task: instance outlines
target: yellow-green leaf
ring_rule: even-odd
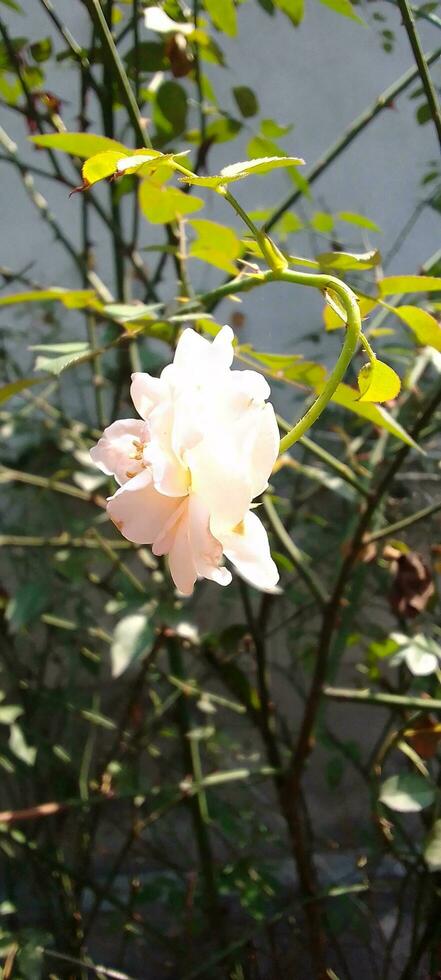
[[[93,290],[68,290],[58,287],[54,287],[46,290],[34,290],[7,295],[0,298],[0,307],[31,302],[48,302],[59,301],[67,308],[82,308],[92,306],[95,308],[100,308],[101,304]]]
[[[303,19],[304,13],[304,0],[275,0],[275,6],[283,12],[290,19],[294,26],[298,26]]]
[[[191,243],[188,255],[206,262],[231,274],[235,274],[237,270],[234,264],[242,250],[241,241],[232,229],[215,222],[204,219],[191,219],[188,223],[192,226],[197,236],[196,240]]]
[[[375,426],[387,431],[395,437],[412,447],[418,449],[417,445],[410,435],[406,431],[381,405],[364,402],[360,400],[358,391],[345,383],[341,383],[337,388],[332,398],[332,402],[348,410],[366,420],[370,422]]]
[[[336,302],[336,295],[330,290],[326,290],[326,296],[327,302],[323,311],[323,318],[326,330],[329,331],[344,327],[346,323],[346,313],[341,305]],[[364,319],[377,305],[377,300],[364,297],[357,297],[361,318]]]
[[[360,394],[359,401],[363,402],[380,403],[392,400],[399,394],[401,387],[400,378],[391,367],[375,357],[375,359],[363,366],[358,375],[358,383]]]
[[[235,356],[246,362],[248,358],[259,363],[264,369],[266,374],[278,380],[319,389],[324,384],[326,377],[326,369],[321,365],[315,362],[305,360],[299,355],[282,355],[256,351],[249,345],[242,345],[235,350]]]
[[[199,211],[205,205],[203,200],[185,193],[178,188],[172,187],[163,187],[153,179],[145,179],[139,185],[139,203],[141,211],[150,223],[158,224],[171,222],[182,216]]]
[[[350,1],[351,0],[320,0],[320,2],[331,9],[335,12],[341,15],[349,18],[364,26],[366,26],[364,21],[358,15],[355,11]]]
[[[57,133],[53,134],[37,135],[29,138],[33,143],[42,147],[55,149],[81,158],[87,158],[99,153],[112,150],[119,152],[120,156],[128,154],[133,151],[128,150],[122,143],[107,137],[90,133]]]
[[[4,403],[8,400],[22,391],[36,384],[40,384],[42,379],[28,378],[24,378],[7,384],[0,387],[0,404]]]
[[[430,276],[404,275],[386,277],[378,281],[378,286],[382,297],[384,296],[407,293],[424,292],[441,292],[441,278]]]
[[[87,185],[92,185],[101,180],[114,174],[117,170],[118,164],[121,159],[121,151],[109,150],[97,154],[88,159],[84,164],[82,168],[82,173],[83,179]]]
[[[209,0],[205,0],[205,7],[214,25],[230,37],[236,36],[237,32],[237,17],[234,2],[234,0]]]
[[[418,344],[430,346],[434,347],[436,350],[441,351],[441,325],[430,313],[425,310],[409,305],[405,305],[397,307],[389,307],[390,311],[396,315],[401,320],[411,329],[416,338]]]
[[[346,211],[341,211],[335,216],[341,221],[355,225],[377,233],[382,232],[380,228],[375,222],[360,214]]]
[[[317,255],[317,259],[321,267],[325,269],[354,270],[362,270],[369,269],[379,264],[381,260],[380,253],[376,250],[371,250],[367,252],[359,254],[339,251],[323,253]]]
[[[240,162],[224,167],[218,175],[206,177],[199,177],[195,175],[180,178],[187,183],[210,187],[219,187],[243,179],[248,176],[257,173],[266,173],[277,168],[283,168],[299,166],[304,164],[304,160],[296,157],[280,156],[266,157]]]

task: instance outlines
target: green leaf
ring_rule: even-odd
[[[432,292],[441,292],[441,278],[430,276],[404,275],[385,277],[377,282],[381,297],[399,294],[421,292],[425,293]]]
[[[144,41],[139,43],[137,48],[130,49],[125,56],[125,63],[130,72],[138,63],[142,72],[151,73],[159,71],[164,71],[170,68],[170,63],[166,51],[165,42],[154,42]]]
[[[151,647],[154,637],[154,632],[145,614],[140,613],[127,616],[120,620],[114,631],[110,652],[112,677],[118,677],[147,650]]]
[[[215,27],[222,31],[230,37],[235,37],[237,33],[237,18],[234,0],[204,0],[204,5]]]
[[[23,708],[17,705],[5,705],[0,707],[0,724],[9,725],[13,724],[23,713]]]
[[[304,0],[274,0],[275,6],[285,14],[295,26],[299,25],[303,19],[304,13]]]
[[[20,8],[19,4],[14,1],[16,0],[0,0],[1,3],[18,13],[22,13],[22,9]]]
[[[280,147],[273,139],[259,133],[259,134],[251,138],[247,145],[247,154],[249,159],[268,157],[286,157],[287,155],[286,151]]]
[[[282,355],[256,351],[249,345],[242,345],[235,350],[235,355],[239,357],[251,358],[261,364],[272,377],[276,380],[286,381],[317,388],[324,384],[326,377],[326,369],[320,364],[305,360],[299,355]]]
[[[311,219],[311,226],[318,232],[322,234],[328,234],[333,231],[334,224],[334,220],[332,215],[326,212],[315,212]],[[330,255],[334,255],[336,253],[329,253]]]
[[[433,872],[441,870],[441,819],[437,819],[434,823],[425,841],[423,853],[425,861],[431,871]]]
[[[206,262],[234,275],[237,271],[234,262],[241,254],[242,246],[238,237],[232,229],[218,223],[204,219],[190,219],[188,223],[196,231],[197,239],[190,244],[189,255]]]
[[[74,342],[51,345],[34,345],[30,349],[34,351],[46,351],[60,355],[55,357],[40,356],[36,358],[35,371],[45,371],[58,376],[64,369],[73,364],[89,358],[92,352],[88,342]]]
[[[300,158],[284,156],[282,157],[268,157],[240,162],[224,167],[218,175],[207,177],[201,177],[193,176],[180,178],[185,182],[201,186],[216,187],[234,182],[256,173],[266,173],[281,167],[287,168],[301,165],[305,162]]]
[[[331,400],[334,403],[350,411],[364,419],[371,422],[374,426],[387,431],[395,437],[412,447],[418,449],[417,445],[410,435],[406,431],[381,405],[360,402],[359,393],[354,388],[342,382],[337,388]]]
[[[12,724],[8,741],[8,744],[11,752],[24,763],[29,766],[33,766],[36,758],[37,752],[36,748],[28,744],[21,728],[17,724]]]
[[[365,22],[358,16],[349,0],[320,0],[320,2],[331,9],[338,14],[349,18],[364,26],[366,26]]]
[[[155,224],[169,223],[185,215],[199,211],[205,205],[203,200],[185,193],[178,188],[170,187],[163,187],[155,183],[154,178],[142,180],[139,187],[139,205],[142,212],[148,221]]]
[[[222,117],[208,124],[206,131],[208,139],[216,143],[220,143],[230,141],[239,133],[242,128],[242,124],[240,121],[228,116],[222,116]],[[200,136],[198,133],[197,137],[197,141],[199,141]]]
[[[36,384],[41,383],[41,379],[30,378],[26,378],[13,382],[12,382],[0,387],[0,405],[4,403],[12,397],[24,390]]]
[[[46,606],[49,598],[48,585],[47,581],[43,580],[37,580],[21,586],[15,594],[9,601],[6,608],[5,617],[9,624],[12,631],[17,632],[37,619]]]
[[[170,137],[179,135],[185,129],[187,118],[187,96],[183,87],[176,82],[172,81],[166,81],[161,85],[156,94],[156,98],[154,106],[153,120],[158,130],[160,136],[165,141]]]
[[[98,727],[101,727],[107,730],[114,730],[116,726],[115,722],[111,719],[103,715],[99,712],[95,710],[83,709],[79,712],[85,720]]]
[[[404,305],[396,307],[388,306],[389,311],[398,317],[411,329],[418,343],[425,346],[431,346],[441,352],[441,326],[437,320],[427,311],[411,305]]]
[[[52,41],[50,37],[46,37],[30,45],[30,52],[33,58],[38,63],[42,63],[50,58],[52,51]]]
[[[293,128],[293,124],[283,125],[272,119],[262,119],[260,125],[260,130],[263,136],[270,139],[275,139],[280,138],[290,133]]]
[[[376,223],[362,215],[352,212],[342,211],[335,216],[340,220],[374,232],[381,232],[380,228]]]
[[[358,384],[360,392],[360,402],[367,402],[380,403],[392,400],[398,396],[401,388],[401,382],[399,377],[391,367],[375,357],[375,360],[364,365],[360,371],[358,377]]]
[[[380,253],[376,250],[371,250],[365,253],[352,253],[340,251],[334,252],[322,253],[316,256],[320,266],[324,269],[355,270],[363,270],[372,268],[378,265],[381,261]]]
[[[87,133],[56,133],[29,137],[30,141],[39,146],[55,149],[81,158],[87,158],[99,153],[110,150],[117,151],[124,156],[131,152],[121,143],[108,137]]]
[[[244,118],[252,117],[257,114],[259,110],[259,106],[257,98],[252,89],[246,86],[237,86],[232,89],[233,95],[240,112]]]
[[[381,784],[379,800],[389,808],[398,812],[418,812],[432,804],[435,798],[435,788],[421,775],[414,773],[396,775],[387,779]]]

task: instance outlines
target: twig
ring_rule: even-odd
[[[112,980],[136,980],[136,978],[113,968],[108,968],[104,966],[83,961],[65,954],[43,947],[39,947],[44,956],[50,959],[54,959],[88,971],[93,973],[99,977],[104,976]]]
[[[404,518],[368,535],[365,539],[366,543],[374,542],[385,538],[395,534],[436,513],[441,510],[441,501],[438,501],[433,504],[422,509],[409,516]]]
[[[65,483],[58,480],[54,480],[49,477],[43,477],[33,474],[8,468],[2,466],[0,469],[0,484],[11,482],[19,482],[58,492],[91,503],[93,503],[105,509],[106,505],[105,499],[101,495],[84,491],[74,485]]]
[[[424,698],[378,692],[373,692],[369,690],[362,690],[339,688],[324,686],[323,691],[324,696],[333,700],[342,701],[355,702],[384,708],[389,707],[400,709],[409,709],[423,711],[441,711],[441,700],[430,698]]]

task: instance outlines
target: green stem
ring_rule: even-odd
[[[423,698],[392,694],[371,692],[370,690],[354,690],[342,688],[324,687],[323,689],[323,695],[333,700],[363,703],[369,705],[375,705],[379,707],[388,707],[415,709],[422,711],[441,711],[441,699]]]
[[[361,318],[357,300],[351,289],[342,282],[334,277],[321,274],[303,273],[290,270],[286,270],[277,274],[277,278],[283,281],[303,285],[313,286],[321,290],[331,289],[336,293],[346,310],[347,320],[345,339],[338,359],[322,390],[306,413],[282,439],[280,445],[280,453],[284,452],[304,435],[321,414],[331,399],[336,389],[343,379],[347,369],[356,351],[361,333]]]
[[[323,609],[328,599],[325,589],[315,574],[309,567],[305,561],[305,557],[292,540],[279,517],[275,508],[269,497],[265,495],[262,502],[269,521],[272,528],[291,560],[300,577],[302,578],[321,609]]]
[[[436,91],[432,81],[428,67],[428,63],[424,54],[416,28],[412,9],[406,0],[397,0],[399,8],[412,50],[430,110],[432,119],[434,124],[441,150],[441,111]]]

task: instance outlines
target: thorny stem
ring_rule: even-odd
[[[432,119],[434,124],[441,150],[441,111],[436,91],[431,78],[428,66],[428,62],[424,54],[415,24],[413,12],[407,0],[397,0],[397,2],[414,56],[415,60],[430,110]]]
[[[343,378],[350,363],[357,349],[361,333],[361,320],[359,306],[355,295],[347,285],[332,275],[310,273],[286,269],[280,269],[275,271],[271,270],[236,279],[219,287],[207,294],[201,294],[185,308],[189,311],[202,305],[210,309],[212,301],[231,295],[250,290],[269,282],[286,282],[315,288],[325,293],[329,290],[336,294],[346,311],[347,322],[344,342],[338,360],[317,397],[305,414],[281,440],[279,453],[283,453],[302,437],[317,420],[323,412]]]
[[[99,0],[83,0],[95,25],[108,60],[112,63],[119,89],[122,101],[126,108],[136,137],[141,146],[151,147],[151,142],[142,124],[140,112],[121,60],[101,6]]]

